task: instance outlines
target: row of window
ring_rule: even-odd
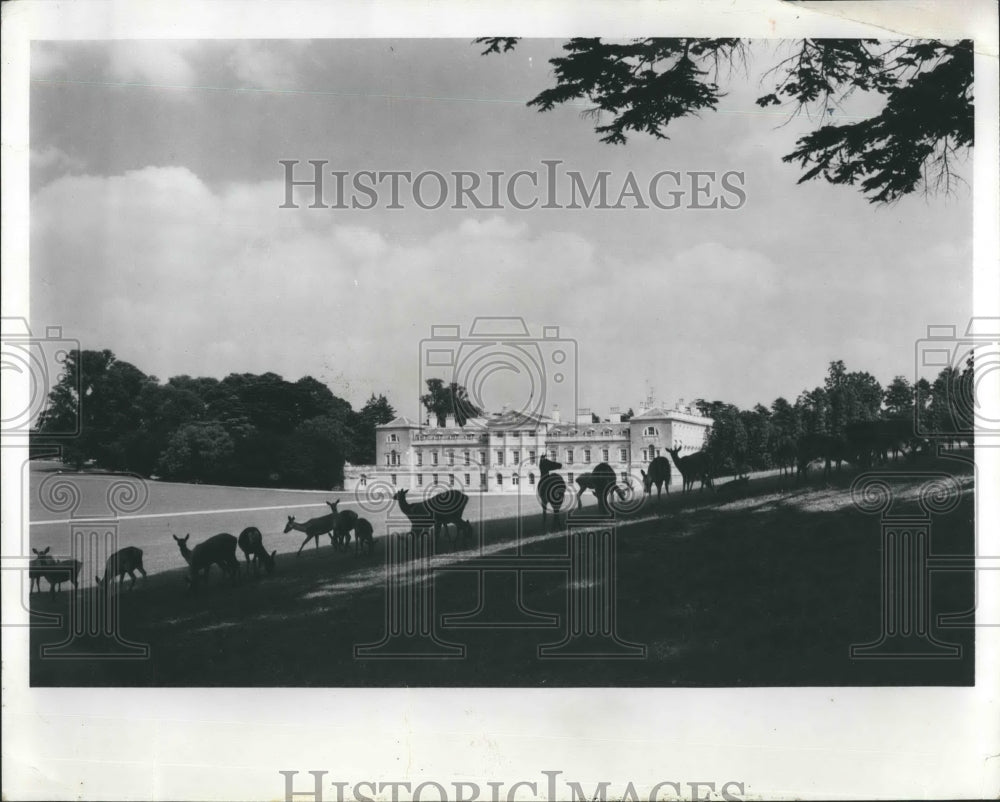
[[[641,456],[642,462],[649,462],[658,456],[662,456],[662,449],[652,446],[642,448]],[[396,467],[401,464],[399,452],[392,450],[385,455],[385,466]],[[569,465],[575,463],[576,451],[571,448],[564,451],[563,463]],[[582,449],[582,462],[589,465],[593,460],[593,451],[589,449]],[[502,466],[506,464],[504,450],[497,449],[496,453],[495,465]],[[618,462],[623,463],[628,462],[628,448],[619,448],[618,453]],[[462,453],[462,464],[469,466],[473,465],[471,452],[467,450]],[[440,454],[433,450],[430,454],[430,466],[440,465]],[[515,450],[511,452],[513,466],[521,463],[521,451]],[[604,462],[610,462],[610,449],[600,449],[600,459]],[[419,450],[416,454],[416,467],[424,467],[424,453]],[[456,465],[456,453],[447,452],[447,463],[449,467]],[[534,464],[537,460],[537,452],[530,449],[527,453],[528,462]],[[548,457],[553,461],[558,461],[558,449],[553,449],[548,452]],[[486,461],[486,451],[480,451],[478,464],[483,465]],[[681,450],[690,450],[694,446],[682,446]]]
[[[495,476],[495,486],[502,489],[504,483],[504,475],[498,472]],[[448,474],[446,484],[450,487],[456,487],[456,474]],[[487,483],[487,473],[479,473],[480,488],[485,488]],[[527,478],[529,486],[535,486],[536,478],[534,473],[528,473]],[[431,485],[438,485],[440,478],[438,474],[430,474]],[[416,483],[418,487],[423,487],[425,475],[417,474]],[[516,473],[510,476],[512,486],[519,486],[519,477]],[[464,476],[464,487],[471,487],[471,474],[467,473]],[[629,476],[627,472],[622,472],[619,477],[623,483],[629,483]],[[392,474],[389,479],[393,485],[397,485],[397,474]],[[567,473],[567,480],[571,485],[574,481],[574,473]]]

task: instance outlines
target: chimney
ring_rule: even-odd
[[[608,422],[613,423],[621,423],[621,416],[620,407],[616,406],[612,406],[610,410]]]
[[[445,417],[445,428],[451,429],[457,427],[456,417],[454,413],[448,413]]]
[[[576,421],[577,425],[590,424],[592,421],[591,408],[577,408]]]

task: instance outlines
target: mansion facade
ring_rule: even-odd
[[[538,460],[543,457],[562,463],[560,472],[572,487],[575,478],[603,461],[609,464],[623,481],[638,481],[642,470],[657,456],[669,456],[665,449],[679,447],[681,456],[701,450],[713,421],[690,408],[649,406],[625,422],[615,410],[602,422],[594,424],[590,410],[579,410],[574,423],[562,422],[558,411],[550,416],[504,411],[491,416],[470,419],[460,426],[450,414],[442,427],[430,418],[422,424],[402,416],[376,428],[376,463],[374,476],[400,489],[419,490],[454,487],[467,492],[514,493],[533,489],[540,477]],[[681,476],[672,464],[671,485],[681,486]]]

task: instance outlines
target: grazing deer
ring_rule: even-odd
[[[255,576],[259,575],[260,563],[263,563],[268,574],[274,573],[276,550],[269,553],[263,546],[262,535],[259,529],[255,527],[247,527],[240,534],[237,541],[239,547],[245,555],[247,574],[249,578],[252,561]]]
[[[370,556],[374,548],[373,529],[372,525],[366,518],[357,518],[354,529],[355,535],[355,556],[358,556],[360,549],[365,549]]]
[[[326,502],[336,516],[332,538],[334,544],[342,550],[346,550],[349,545],[351,536],[350,534],[355,528],[358,518],[357,513],[351,510],[337,511],[338,500],[334,502]]]
[[[714,490],[711,474],[711,466],[708,454],[704,451],[699,451],[684,457],[679,457],[680,447],[672,449],[665,449],[682,475],[684,493],[693,488],[694,481],[700,480],[701,484],[699,493],[707,487]]]
[[[578,499],[582,502],[582,494],[591,489],[597,498],[599,511],[604,515],[609,515],[608,503],[609,497],[613,491],[622,502],[626,497],[625,491],[617,485],[616,474],[607,462],[597,464],[591,472],[582,474],[575,480],[578,487]]]
[[[110,556],[107,560],[103,579],[95,576],[96,583],[99,588],[106,590],[114,587],[114,578],[119,578],[118,588],[124,583],[124,578],[127,573],[131,578],[129,590],[133,589],[136,582],[135,571],[139,571],[145,579],[147,575],[142,563],[143,551],[139,548],[130,546],[121,549]]]
[[[185,535],[183,539],[173,535],[183,557],[190,567],[190,576],[189,580],[192,590],[197,590],[199,577],[203,571],[206,578],[212,565],[216,564],[234,580],[234,584],[240,580],[241,572],[236,556],[237,538],[227,533],[221,533],[213,536],[195,546],[192,551],[187,544],[190,534]]]
[[[54,558],[49,555],[50,547],[46,547],[40,551],[32,547],[33,552],[36,556],[29,562],[29,594],[35,590],[36,584],[38,592],[41,592],[40,582],[44,575],[43,566],[50,565],[54,562]]]
[[[652,459],[650,463],[648,472],[644,470],[639,470],[642,476],[645,494],[650,496],[652,487],[655,484],[658,494],[658,501],[660,501],[662,488],[665,483],[669,495],[669,487],[671,476],[671,469],[669,460],[661,456],[657,456]]]
[[[62,560],[53,559],[49,562],[42,563],[40,567],[41,575],[50,583],[50,593],[54,596],[60,589],[61,584],[66,581],[71,581],[75,591],[78,586],[78,578],[83,562],[74,559]]]
[[[283,531],[287,533],[293,530],[305,533],[306,537],[297,553],[297,557],[310,540],[315,539],[317,550],[319,546],[319,537],[325,534],[330,536],[331,544],[335,543],[333,533],[337,518],[336,507],[339,501],[331,503],[327,502],[333,511],[326,515],[311,519],[301,524],[295,521],[294,516],[288,516],[288,521]]]
[[[471,524],[461,517],[469,500],[465,494],[457,490],[449,490],[441,492],[430,499],[416,504],[410,504],[406,498],[407,490],[403,489],[396,492],[393,497],[397,502],[400,509],[413,525],[412,533],[433,532],[433,538],[436,544],[438,534],[442,526],[450,538],[449,524],[454,524],[456,528],[455,543],[462,536],[463,545],[473,533]]]
[[[541,473],[541,477],[537,487],[537,495],[542,507],[542,515],[543,531],[546,527],[547,509],[551,506],[557,530],[559,526],[559,512],[564,501],[566,493],[566,483],[562,476],[553,472],[562,468],[562,464],[543,457],[538,462]]]

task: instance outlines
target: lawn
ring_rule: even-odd
[[[60,659],[40,656],[40,647],[67,640],[71,593],[32,595],[32,610],[64,615],[63,627],[32,629],[31,682],[37,686],[730,686],[967,685],[974,683],[974,629],[939,627],[935,614],[964,612],[974,606],[973,572],[936,572],[931,575],[932,637],[962,647],[958,659],[853,660],[849,645],[877,640],[880,632],[882,540],[879,517],[858,511],[850,497],[850,473],[825,481],[818,476],[806,485],[776,476],[755,480],[737,497],[698,492],[647,504],[617,519],[614,586],[595,575],[577,577],[572,587],[564,566],[545,563],[568,550],[566,532],[543,534],[537,505],[518,517],[516,498],[473,500],[480,542],[466,550],[451,550],[444,539],[431,561],[433,584],[399,585],[405,595],[433,586],[433,601],[425,619],[439,641],[465,653],[453,659],[355,657],[355,646],[380,642],[387,630],[387,544],[384,522],[376,524],[376,550],[370,558],[333,550],[328,541],[294,556],[300,536],[274,534],[284,510],[264,512],[266,545],[282,549],[275,574],[234,584],[216,575],[196,593],[187,591],[177,547],[133,590],[119,596],[120,637],[149,647],[148,659]],[[561,642],[568,632],[568,605],[613,593],[618,640],[645,648],[638,659],[559,659],[539,654],[539,646]],[[933,554],[972,554],[974,549],[974,499],[971,469],[966,463],[942,460],[918,468],[953,472],[963,490],[957,507],[932,519]],[[520,528],[524,570],[518,608],[514,570],[490,572],[486,592],[472,561],[514,555]],[[902,512],[917,510],[918,477],[890,480]],[[212,507],[219,489],[187,487],[188,510]],[[170,539],[163,517],[133,522],[157,542]],[[274,491],[247,491],[247,507],[280,506]],[[72,650],[108,651],[109,640],[81,638],[71,643]],[[94,587],[80,587],[77,610],[89,610],[101,598]],[[478,610],[474,619],[493,625],[471,627],[453,617]],[[317,515],[325,497],[291,496],[288,501],[315,504]],[[229,529],[207,526],[191,539]],[[202,524],[216,513],[184,519]]]

